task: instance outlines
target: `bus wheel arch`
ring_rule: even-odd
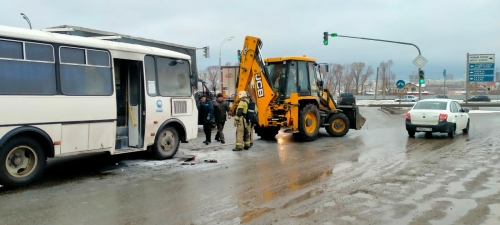
[[[44,152],[46,157],[54,157],[55,155],[55,151],[53,142],[51,138],[47,133],[40,129],[36,127],[28,126],[23,126],[14,129],[5,134],[1,139],[0,137],[0,148],[7,142],[11,139],[16,137],[17,136],[25,136],[33,139],[39,143],[42,148]]]
[[[44,132],[40,133],[38,131],[24,127],[20,129],[11,131],[2,138],[0,148],[0,184],[13,187],[18,187],[27,185],[37,180],[42,174],[47,162],[47,141],[46,137],[43,137]]]
[[[165,159],[169,159],[173,157],[176,153],[180,145],[181,141],[185,141],[186,137],[186,133],[185,128],[181,121],[174,119],[169,119],[164,122],[160,127],[156,135],[152,150],[154,157],[161,160]]]

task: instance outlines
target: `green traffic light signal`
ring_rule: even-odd
[[[419,82],[420,84],[424,84],[425,82],[425,80],[424,79],[420,79]]]
[[[337,33],[333,33],[329,35],[332,37],[337,37]]]
[[[328,40],[325,40],[323,41],[324,45],[328,45]]]

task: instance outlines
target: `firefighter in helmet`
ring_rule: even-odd
[[[246,91],[240,91],[238,94],[239,99],[238,106],[236,111],[236,115],[234,117],[234,124],[236,128],[236,145],[233,151],[240,151],[244,149],[247,150],[250,148],[251,141],[247,126],[248,126],[247,117],[249,101],[249,98]]]

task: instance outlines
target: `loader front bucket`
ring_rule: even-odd
[[[348,117],[350,124],[350,129],[360,130],[365,123],[366,122],[366,118],[362,116],[359,112],[359,107],[356,105],[339,105],[338,108],[342,110],[344,114]]]
[[[366,122],[366,118],[362,116],[359,112],[359,110],[356,110],[356,128],[354,129],[359,130],[360,130],[365,123]]]

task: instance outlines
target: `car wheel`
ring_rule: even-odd
[[[415,131],[408,131],[409,138],[410,137],[415,137]]]
[[[456,130],[456,124],[454,124],[452,128],[448,133],[448,137],[450,138],[454,138],[454,137]]]
[[[412,102],[416,102],[416,100],[412,100]]]
[[[469,132],[469,128],[470,118],[467,123],[466,128],[462,130],[464,134],[468,134]]]

